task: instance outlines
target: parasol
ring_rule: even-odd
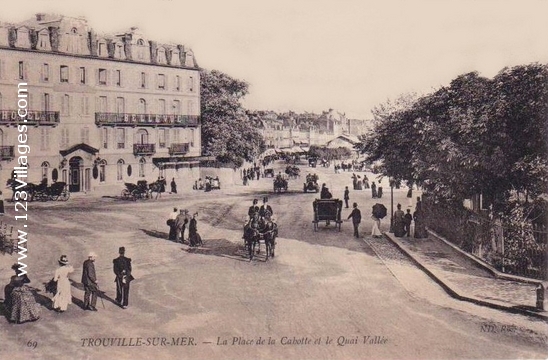
[[[386,217],[387,213],[387,208],[382,204],[376,203],[372,208],[372,212],[375,217],[379,219]]]

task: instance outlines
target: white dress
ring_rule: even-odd
[[[375,216],[371,216],[373,223],[371,235],[374,237],[378,236],[382,236],[382,234],[380,230],[380,219],[376,218]]]
[[[65,265],[67,266],[62,266],[56,269],[54,276],[54,280],[57,281],[57,292],[53,298],[53,308],[58,309],[62,311],[67,311],[68,305],[72,302],[71,289],[71,285],[67,274],[74,272],[74,268],[69,265]]]

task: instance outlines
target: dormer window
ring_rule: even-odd
[[[147,47],[144,40],[142,39],[138,39],[137,41],[136,58],[141,61],[145,60],[146,58]]]
[[[108,55],[106,42],[101,41],[98,45],[98,56],[103,57],[107,57]]]
[[[123,59],[125,56],[123,44],[117,43],[115,46],[115,50],[114,57],[117,59]]]
[[[40,32],[39,31],[38,38],[37,48],[41,50],[50,50],[50,47],[49,34],[47,30],[44,30]]]
[[[157,62],[160,64],[166,64],[167,62],[165,50],[164,48],[160,47],[157,51]]]
[[[23,27],[18,29],[17,30],[17,38],[16,47],[23,48],[30,48],[29,32],[27,28]]]

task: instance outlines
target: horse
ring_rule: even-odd
[[[37,191],[45,191],[46,186],[37,185],[33,183],[26,183],[26,185],[23,185],[24,183],[16,181],[16,180],[11,178],[7,180],[6,186],[11,188],[13,192],[12,195],[11,202],[15,201],[15,195],[17,191],[21,193],[25,192],[27,194],[26,198],[19,198],[22,200],[33,201],[34,195]]]
[[[255,213],[244,226],[244,231],[243,235],[245,250],[247,250],[251,262],[252,261],[256,244],[259,243],[260,234],[259,229],[259,217],[258,213]]]
[[[259,230],[265,243],[266,251],[266,262],[269,257],[275,257],[275,252],[276,238],[278,234],[278,230],[277,225],[271,218],[270,212],[269,214],[268,210],[265,216],[259,220]],[[260,251],[260,240],[259,243],[259,248],[257,252],[258,254]]]

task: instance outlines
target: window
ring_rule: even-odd
[[[104,149],[108,149],[109,139],[109,129],[108,127],[104,127],[101,131],[101,140],[102,146]]]
[[[146,76],[145,72],[141,72],[141,88],[146,88]]]
[[[193,127],[191,130],[191,137],[190,146],[193,147],[194,147],[195,131],[195,130]]]
[[[68,148],[69,140],[69,129],[67,128],[62,128],[61,131],[61,148],[64,149]]]
[[[124,149],[125,147],[125,129],[123,128],[118,128],[116,129],[117,139],[117,149]]]
[[[140,100],[139,98],[139,104],[138,113],[141,114],[146,114],[147,112],[147,105],[145,100],[141,98]]]
[[[81,128],[80,133],[81,131],[81,143],[89,143],[89,128],[87,127],[83,127],[85,128]]]
[[[181,102],[178,100],[174,100],[173,103],[173,114],[176,115],[181,115]]]
[[[136,50],[137,56],[137,60],[141,60],[141,61],[145,60],[145,56],[148,49],[148,48],[145,44],[144,40],[142,39],[138,39],[137,42],[137,52]]]
[[[166,146],[166,129],[159,129],[158,136],[159,134],[159,147],[161,148],[165,148]]]
[[[120,97],[117,97],[116,100],[116,110],[117,114],[121,114],[125,113],[125,102],[124,98]]]
[[[121,70],[115,70],[115,80],[116,86],[121,86]]]
[[[105,69],[99,69],[98,72],[98,79],[99,85],[106,85],[107,83],[107,70]]]
[[[50,107],[50,102],[49,95],[48,93],[44,93],[44,97],[42,99],[43,103],[42,105],[42,109],[44,109],[44,111],[49,111]]]
[[[123,180],[123,172],[124,160],[120,159],[119,159],[117,163],[117,180],[119,181]]]
[[[190,99],[187,103],[188,112],[186,113],[189,115],[193,115],[194,113],[194,105],[192,101]]]
[[[80,70],[80,82],[81,84],[85,84],[86,82],[86,71],[85,67],[80,67],[79,72]]]
[[[49,177],[49,171],[50,164],[46,161],[41,164],[41,176],[42,180],[44,178],[48,179]]]
[[[165,49],[162,47],[161,47],[157,49],[157,62],[160,64],[166,64],[167,62]]]
[[[99,42],[98,51],[98,55],[101,57],[107,57],[108,55],[107,51],[106,44],[105,42]]]
[[[26,79],[25,65],[23,61],[19,61],[18,69],[19,71],[19,79],[22,80]]]
[[[41,134],[40,149],[42,151],[49,150],[49,144],[50,132],[50,128],[48,127],[43,127],[39,130],[41,130]]]
[[[49,81],[49,65],[46,63],[45,62],[42,66],[42,71],[41,78],[42,76],[42,81],[47,82]]]
[[[141,177],[141,178],[145,177],[145,168],[146,160],[143,158],[142,157],[139,161],[139,177]]]
[[[189,76],[188,80],[187,78],[187,89],[189,92],[193,92],[194,90],[194,78],[192,76]]]
[[[165,89],[165,75],[163,74],[159,74],[158,77],[158,89]]]
[[[65,115],[70,115],[70,96],[67,94],[65,94],[62,98],[62,114]]]
[[[104,159],[99,162],[99,181],[101,182],[105,182],[106,176],[106,167],[107,163]]]
[[[38,45],[38,49],[45,50],[49,50],[49,35],[47,31],[44,31],[39,33]]]
[[[175,78],[175,85],[176,91],[180,91],[181,81],[180,77],[178,74]]]
[[[115,47],[115,52],[114,57],[118,59],[123,59],[124,57],[124,49],[122,44],[117,43]]]
[[[64,83],[62,82],[68,83],[69,75],[69,71],[68,66],[62,65],[60,67],[60,82]]]
[[[159,99],[158,102],[158,108],[159,114],[164,115],[166,114],[166,101],[163,99]]]
[[[139,129],[137,133],[136,139],[136,143],[139,144],[148,144],[148,133],[147,131],[143,129]]]
[[[89,102],[89,97],[84,95],[81,99],[81,108],[80,110],[81,114],[86,115],[90,115]]]
[[[100,96],[98,99],[98,105],[97,107],[99,111],[97,112],[108,112],[107,96]]]

